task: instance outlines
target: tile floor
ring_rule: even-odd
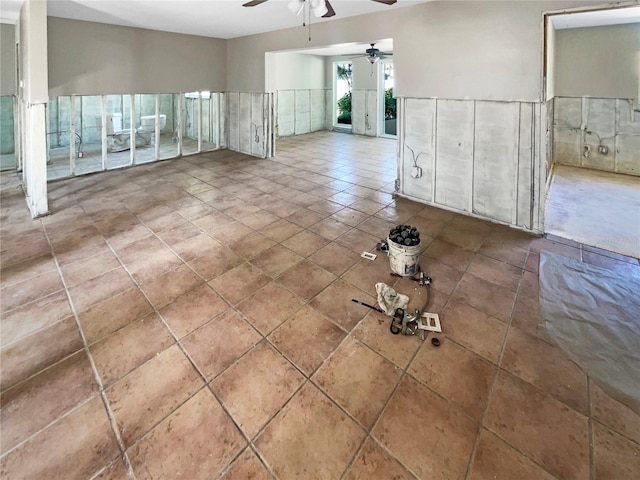
[[[262,161],[226,150],[49,184],[52,215],[32,221],[15,179],[2,174],[1,270],[1,478],[337,479],[635,479],[640,468],[640,417],[608,396],[538,331],[538,259],[541,248],[622,271],[640,269],[638,261],[559,239],[538,238],[508,228],[393,197],[395,142],[323,132],[279,141],[277,158]],[[390,276],[387,257],[365,260],[359,256],[399,222],[414,224],[423,235],[421,265],[433,278],[431,310],[440,314],[444,331],[439,349],[417,338],[390,335],[389,318],[350,301],[353,297],[373,305],[376,282],[385,282],[411,297],[410,307],[422,305],[426,293],[412,281]]]

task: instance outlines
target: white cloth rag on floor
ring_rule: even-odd
[[[378,303],[381,309],[384,310],[387,315],[392,316],[397,308],[407,309],[406,308],[409,302],[409,297],[406,295],[397,293],[393,288],[383,283],[376,283],[375,285]]]

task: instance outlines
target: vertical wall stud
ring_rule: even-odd
[[[101,95],[101,131],[102,161],[102,171],[106,170],[107,148],[107,125],[106,118],[107,120],[106,107],[106,95]]]
[[[155,154],[155,160],[158,160],[160,157],[160,102],[160,94],[156,94],[155,109],[155,140],[154,144]]]

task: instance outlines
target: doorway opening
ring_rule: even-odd
[[[639,88],[637,67],[640,38],[639,7],[628,5],[604,9],[550,12],[545,15],[545,50],[544,73],[545,99],[547,103],[548,175],[543,229],[546,233],[627,257],[640,258],[640,224],[632,220],[640,217],[640,126]]]
[[[334,119],[333,126],[336,127],[351,129],[352,121],[352,114],[353,66],[352,62],[335,62],[333,74],[334,84],[333,88],[334,94]]]
[[[397,108],[396,100],[394,96],[394,75],[393,60],[387,59],[379,62],[379,100],[380,110],[379,114],[380,122],[379,128],[380,136],[396,138],[397,132]]]

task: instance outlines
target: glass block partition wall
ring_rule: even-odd
[[[222,145],[224,93],[190,92],[175,94],[137,94],[51,97],[47,106],[48,180],[120,168],[219,149]]]

